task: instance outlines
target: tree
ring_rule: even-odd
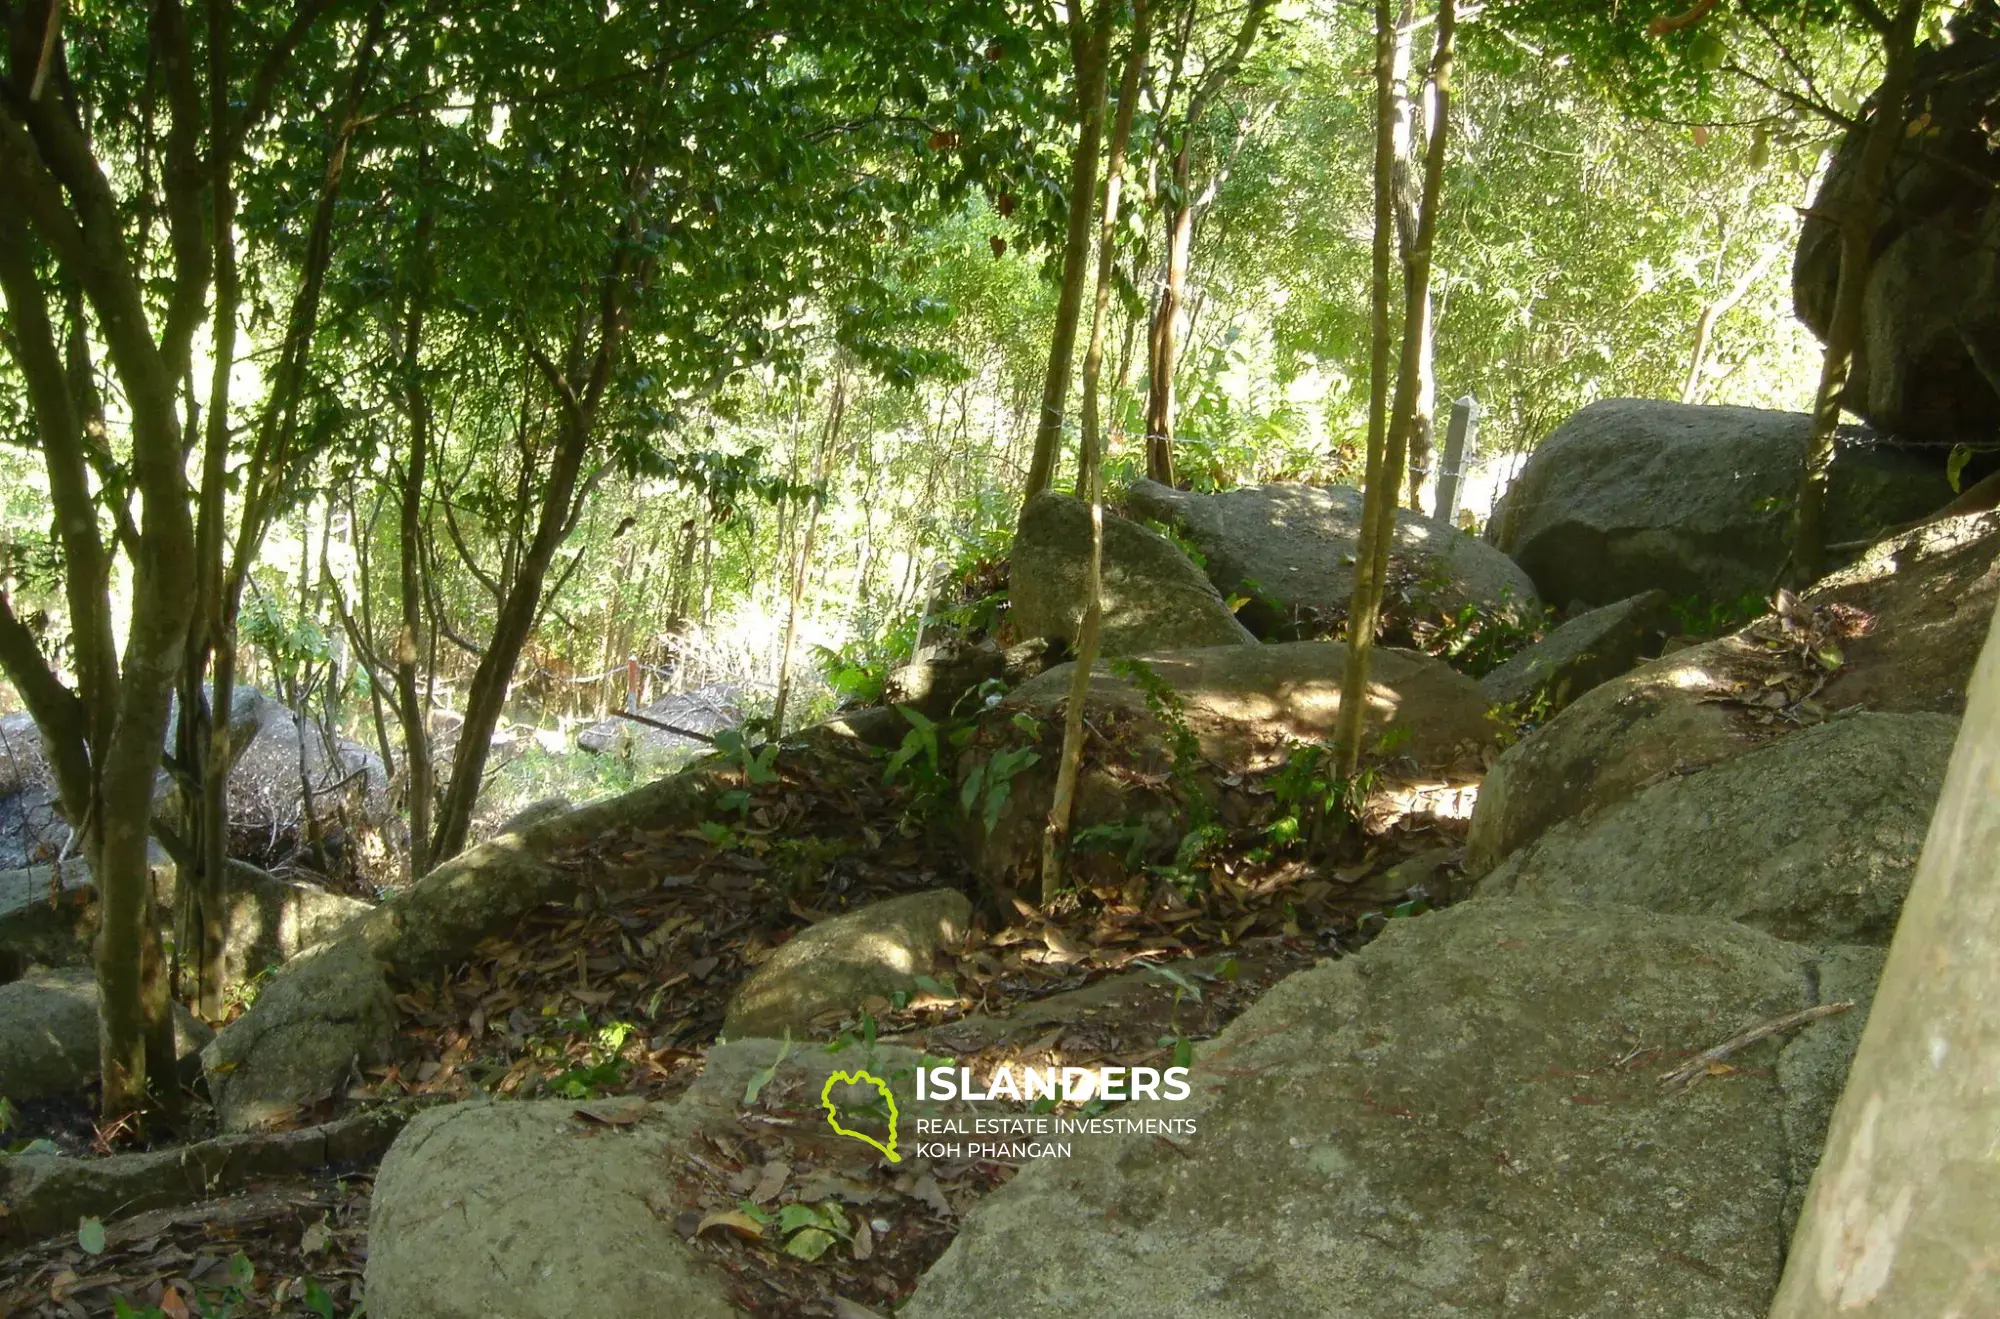
[[[1094,7],[1079,0],[1066,7],[1065,32],[1070,52],[1076,145],[1072,158],[1058,303],[1032,456],[1023,494],[1023,502],[1046,490],[1052,482],[1066,416],[1077,330],[1092,249],[1091,234],[1102,134],[1109,51],[1119,0],[1096,0]]]
[[[1099,391],[1112,287],[1124,167],[1150,37],[1148,0],[1134,0],[1133,24],[1118,95],[1098,237],[1098,261],[1093,309],[1084,365],[1082,430],[1080,435],[1078,494],[1089,503],[1091,527],[1086,607],[1080,630],[1065,718],[1064,740],[1043,846],[1041,877],[1043,903],[1049,902],[1061,888],[1067,857],[1075,791],[1080,772],[1086,708],[1092,671],[1097,658],[1102,617],[1103,502],[1103,463]]]
[[[1994,1159],[1994,1133],[2000,1130],[2000,1023],[1991,1007],[2000,995],[2000,889],[1994,866],[2000,855],[2000,618],[1996,618],[1969,689],[1966,713],[1911,889],[1905,901],[1868,1020],[1793,1237],[1771,1319],[1842,1315],[1917,1317],[2000,1313],[2000,1272],[1992,1224],[2000,1221],[2000,1163]]]
[[[1840,247],[1838,283],[1825,339],[1825,353],[1793,514],[1788,570],[1795,584],[1808,583],[1819,576],[1825,551],[1824,511],[1834,445],[1854,356],[1861,341],[1868,277],[1873,262],[1875,233],[1889,170],[1906,133],[1908,91],[1915,72],[1917,34],[1925,9],[1925,0],[1901,0],[1887,13],[1872,0],[1854,0],[1855,11],[1880,36],[1884,74],[1863,127],[1864,143],[1842,213],[1838,218]]]
[[[1193,72],[1188,67],[1200,18],[1201,0],[1187,0],[1176,27],[1167,85],[1160,94],[1155,127],[1155,146],[1171,161],[1168,181],[1158,192],[1165,251],[1159,291],[1150,323],[1147,346],[1148,386],[1145,420],[1147,476],[1161,484],[1173,485],[1174,381],[1178,363],[1177,326],[1181,317],[1199,201],[1194,187],[1193,161],[1197,138],[1217,98],[1237,74],[1254,44],[1270,7],[1269,0],[1249,0],[1223,54]],[[1176,105],[1177,93],[1186,93],[1184,105]]]
[[[211,215],[230,217],[227,185],[249,134],[325,60],[296,61],[330,6],[310,3],[273,36],[236,26],[230,5],[208,8],[206,61],[197,54],[195,27],[177,0],[161,0],[141,25],[120,14],[91,12],[68,19],[52,4],[27,4],[10,11],[11,54],[0,109],[0,278],[8,301],[10,355],[28,385],[59,530],[71,627],[72,682],[65,682],[34,632],[0,601],[0,660],[42,731],[65,813],[77,832],[101,893],[97,970],[101,999],[102,1107],[111,1117],[143,1107],[150,1076],[171,1077],[174,1045],[148,858],[154,789],[176,685],[184,671],[198,593],[197,537],[184,461],[200,431],[180,405],[212,286],[235,275],[212,245]],[[128,453],[107,442],[106,407],[92,380],[96,344],[101,343],[131,421]],[[122,553],[134,576],[124,652],[114,650],[109,593],[114,556]],[[61,306],[67,344],[59,354],[50,306]],[[223,528],[210,522],[202,549],[219,546]],[[248,77],[234,74],[242,53],[254,54]],[[140,498],[138,520],[125,503],[131,490]],[[134,173],[107,167],[111,160],[137,163]],[[109,509],[110,537],[101,526],[100,501]]]
[[[1363,519],[1347,628],[1347,654],[1335,741],[1336,773],[1343,780],[1353,777],[1360,756],[1367,694],[1367,662],[1379,600],[1372,569],[1375,524],[1386,514],[1391,520],[1401,483],[1400,464],[1389,465],[1387,451],[1390,326],[1390,259],[1393,219],[1394,107],[1394,29],[1389,0],[1375,0],[1375,130],[1369,398],[1369,418]]]

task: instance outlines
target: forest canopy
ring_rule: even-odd
[[[1620,395],[1808,409],[1821,347],[1792,314],[1791,254],[1831,154],[1914,41],[1938,41],[1958,5],[1831,0],[1361,6],[1348,0],[785,0],[473,3],[12,0],[0,133],[0,285],[8,311],[0,381],[0,665],[43,738],[62,807],[94,869],[131,879],[162,846],[179,872],[180,960],[206,1016],[220,1012],[235,693],[257,688],[379,756],[398,804],[397,869],[412,878],[465,849],[528,748],[664,693],[715,690],[774,734],[875,697],[936,617],[987,618],[1022,497],[1044,483],[1088,493],[1101,435],[1103,487],[1146,473],[1201,491],[1272,479],[1387,483],[1420,509],[1433,500],[1440,412],[1469,395],[1482,421],[1460,503],[1476,527],[1523,454],[1580,406]],[[145,884],[105,882],[106,1105],[134,1101],[169,993]],[[1411,342],[1383,477],[1384,337],[1370,289],[1428,328]],[[326,864],[330,839],[309,818],[304,845]]]

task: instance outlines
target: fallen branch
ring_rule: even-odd
[[[1774,1019],[1752,1028],[1698,1055],[1661,1076],[1661,1086],[1670,1090],[1685,1089],[1706,1074],[1710,1067],[1743,1048],[1769,1037],[1851,1009],[1854,1005],[1851,1000],[1817,1006]]]
[[[710,735],[654,719],[637,713],[620,710],[612,712],[618,717],[642,724],[658,730],[693,739],[712,746],[717,745],[715,738]]]

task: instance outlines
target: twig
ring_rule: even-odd
[[[1736,1051],[1769,1037],[1851,1009],[1854,1005],[1851,1000],[1820,1005],[1774,1019],[1752,1028],[1698,1055],[1661,1076],[1661,1085],[1670,1090],[1687,1088],[1707,1072],[1710,1065],[1721,1061]]]
[[[659,730],[694,739],[712,746],[718,745],[715,738],[707,734],[671,724],[632,712],[619,710],[613,712],[617,717],[633,721]]]

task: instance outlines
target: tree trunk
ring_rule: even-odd
[[[1189,147],[1185,142],[1174,157],[1166,252],[1161,290],[1157,299],[1148,336],[1148,393],[1145,425],[1148,478],[1170,487],[1176,480],[1172,451],[1174,432],[1174,372],[1178,352],[1177,329],[1191,249],[1193,225]]]
[[[428,250],[434,215],[427,200],[421,200],[412,239],[403,360],[403,393],[410,444],[401,483],[399,564],[402,621],[393,658],[408,784],[410,854],[409,871],[413,881],[428,873],[432,812],[435,790],[428,725],[428,703],[418,685],[418,659],[424,651],[422,573],[423,503],[429,457],[431,421],[428,392],[422,379],[422,329],[428,294]],[[427,148],[420,144],[417,188],[422,198]]]
[[[2000,1164],[1993,1149],[2000,1122],[2000,887],[1994,878],[2000,854],[2000,618],[1995,619],[1970,688],[1968,707],[1911,890],[1906,899],[1868,1020],[1793,1240],[1771,1319],[1830,1319],[1834,1314],[1916,1319],[2000,1314]]]
[[[1914,74],[1916,29],[1924,6],[1920,0],[1904,0],[1883,36],[1885,70],[1845,208],[1839,219],[1840,257],[1835,297],[1828,324],[1822,370],[1793,512],[1792,541],[1785,576],[1795,585],[1805,585],[1819,577],[1825,553],[1824,509],[1834,446],[1855,353],[1861,339],[1875,228],[1890,168],[1905,131],[1908,91]]]
[[[1103,511],[1099,394],[1111,290],[1123,170],[1148,43],[1149,17],[1146,0],[1134,0],[1134,27],[1121,82],[1107,169],[1092,320],[1084,364],[1082,433],[1079,456],[1079,495],[1090,504],[1091,540],[1086,586],[1086,609],[1080,628],[1072,680],[1066,707],[1064,740],[1043,845],[1040,898],[1045,906],[1063,887],[1076,785],[1079,778],[1090,677],[1099,651],[1102,610]]]
[[[1385,466],[1390,342],[1389,291],[1393,223],[1394,107],[1393,61],[1394,25],[1388,0],[1376,0],[1376,134],[1374,164],[1374,226],[1372,251],[1370,397],[1363,515],[1347,629],[1347,655],[1335,732],[1336,773],[1343,779],[1352,778],[1358,764],[1366,714],[1368,657],[1380,602],[1370,562],[1376,540],[1375,527],[1386,515],[1392,519],[1401,477],[1396,467]]]
[[[535,535],[524,550],[467,693],[466,706],[453,754],[450,781],[443,797],[427,859],[433,867],[454,858],[464,848],[484,776],[492,736],[503,712],[516,662],[538,616],[549,566],[567,534],[571,507],[590,437],[590,421],[566,413],[543,496]]]
[[[1092,225],[1101,141],[1110,35],[1116,6],[1111,0],[1097,0],[1095,11],[1086,16],[1077,0],[1068,19],[1074,75],[1078,141],[1072,164],[1062,278],[1041,407],[1023,502],[1046,490],[1052,482],[1059,450],[1072,371],[1075,340],[1092,247]]]
[[[1429,136],[1418,221],[1407,264],[1402,351],[1387,436],[1383,474],[1389,483],[1388,498],[1379,505],[1372,550],[1363,556],[1370,574],[1368,632],[1371,641],[1383,594],[1396,524],[1396,481],[1410,447],[1420,395],[1427,386],[1423,369],[1429,342],[1430,275],[1442,190],[1447,134],[1443,118],[1449,107],[1449,88],[1454,52],[1455,0],[1441,0],[1436,19],[1436,43],[1429,75],[1438,120]],[[1353,666],[1357,657],[1351,649],[1348,663]],[[1365,675],[1366,652],[1359,657]]]
[[[790,577],[788,613],[781,651],[780,666],[772,717],[772,738],[781,739],[790,689],[791,669],[796,640],[798,617],[810,575],[815,538],[823,501],[818,490],[813,497]],[[824,429],[815,463],[815,483],[823,483],[827,478],[844,419],[846,379],[845,374],[837,374],[830,413]]]
[[[1420,145],[1417,133],[1416,99],[1411,88],[1412,47],[1417,18],[1414,0],[1404,0],[1397,20],[1392,56],[1392,78],[1395,90],[1392,118],[1393,156],[1393,188],[1399,256],[1406,290],[1414,286],[1415,251],[1420,218],[1422,186],[1418,171],[1439,120],[1440,105],[1433,94],[1421,120],[1426,134]],[[1419,307],[1414,307],[1417,342],[1414,406],[1408,433],[1408,496],[1411,509],[1420,509],[1422,492],[1432,463],[1435,411],[1433,377],[1434,337],[1431,298],[1427,289]]]

